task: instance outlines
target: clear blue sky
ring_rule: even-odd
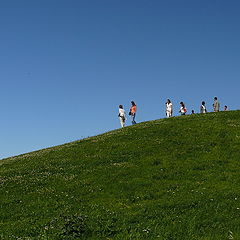
[[[240,80],[240,1],[236,0],[129,0],[45,0],[38,1],[28,0],[2,0],[0,4],[0,79],[1,83],[0,94],[0,158],[11,156],[71,141],[105,132],[120,127],[118,116],[118,105],[123,104],[127,112],[133,99],[138,105],[137,121],[140,122],[164,117],[165,100],[170,97],[174,105],[174,115],[178,115],[179,102],[184,101],[189,111],[194,108],[198,112],[201,101],[205,100],[210,111],[214,96],[218,96],[222,105],[227,104],[230,109],[238,109],[240,104],[239,94]]]

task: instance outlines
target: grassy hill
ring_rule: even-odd
[[[117,239],[121,240],[128,239],[172,239],[203,239],[240,239],[240,111],[232,111],[200,115],[184,116],[141,123],[136,125],[79,141],[7,159],[0,161],[0,202],[1,206],[0,219],[0,239]]]

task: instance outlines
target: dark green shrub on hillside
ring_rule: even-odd
[[[66,216],[62,216],[60,220],[61,226],[60,225],[60,230],[58,235],[59,239],[66,240],[84,239],[91,236],[91,231],[88,226],[87,223],[87,217],[83,215],[79,215],[75,214],[75,215]]]

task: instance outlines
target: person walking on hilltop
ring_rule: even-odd
[[[180,102],[180,108],[179,113],[182,115],[186,115],[187,110],[185,104],[182,102]]]
[[[133,125],[136,124],[135,118],[136,116],[137,107],[134,101],[131,101],[132,106],[131,106],[129,114],[130,115],[132,119],[132,123]]]
[[[217,97],[214,97],[214,99],[213,108],[214,112],[219,112],[220,110],[220,104]]]
[[[202,103],[200,107],[200,113],[207,113],[206,104],[205,106],[205,101],[202,101]]]
[[[173,111],[173,106],[170,100],[171,99],[167,99],[166,106],[166,116],[169,117],[167,118],[172,117]]]
[[[125,121],[126,119],[125,110],[124,110],[122,105],[119,105],[119,112],[118,116],[120,120],[120,123],[122,128],[125,127]]]

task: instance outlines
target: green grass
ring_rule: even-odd
[[[117,239],[121,240],[128,239],[164,239],[168,240],[179,239],[187,240],[198,239],[202,240],[213,239],[240,239],[240,111],[200,114],[185,116],[140,123],[136,125],[79,141],[7,159],[0,161],[0,201],[1,205],[0,220],[0,239]]]

